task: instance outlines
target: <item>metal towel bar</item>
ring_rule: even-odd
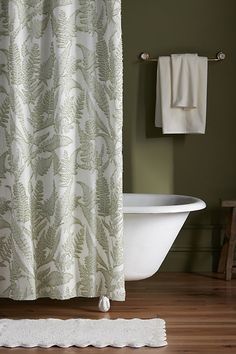
[[[145,52],[142,52],[139,57],[140,57],[141,60],[147,62],[157,62],[158,60],[158,58],[151,58],[149,53]],[[226,57],[226,54],[223,52],[221,51],[217,53],[215,58],[208,58],[208,61],[213,62],[219,61],[223,61]]]

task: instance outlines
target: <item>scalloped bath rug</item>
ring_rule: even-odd
[[[149,319],[101,319],[97,320],[85,319],[72,319],[64,320],[51,318],[49,319],[40,319],[36,320],[24,319],[17,320],[5,319],[0,319],[0,347],[40,347],[47,348],[52,346],[56,346],[66,348],[71,346],[82,347],[92,346],[100,348],[108,346],[117,347],[123,347],[127,346],[136,348],[145,346],[154,347],[161,347],[167,345],[166,338],[165,321],[157,318]]]

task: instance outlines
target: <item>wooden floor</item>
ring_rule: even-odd
[[[53,317],[65,319],[70,318],[119,318],[152,318],[157,316],[166,320],[168,346],[163,348],[142,348],[138,349],[126,348],[119,349],[111,348],[98,349],[90,347],[82,349],[73,347],[66,349],[54,347],[47,349],[38,348],[28,349],[22,348],[10,349],[4,348],[0,349],[0,354],[30,354],[45,353],[72,354],[76,353],[91,354],[97,353],[114,354],[130,354],[136,352],[140,354],[144,353],[171,354],[175,353],[184,354],[193,354],[198,353],[207,354],[236,353],[236,279],[227,282],[218,278],[213,274],[193,274],[161,273],[151,278],[137,282],[128,282],[126,287],[128,299],[124,302],[113,302],[109,313],[103,314],[97,311],[97,299],[87,299],[77,298],[65,301],[45,299],[34,301],[23,302],[6,299],[0,299],[0,318],[44,318]]]

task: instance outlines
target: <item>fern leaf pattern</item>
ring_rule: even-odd
[[[9,297],[16,300],[28,300],[43,297],[66,299],[79,296],[94,297],[105,295],[114,300],[123,301],[125,297],[123,262],[122,164],[122,61],[121,24],[121,0],[0,0],[0,297]]]

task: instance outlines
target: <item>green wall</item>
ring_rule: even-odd
[[[124,191],[138,193],[174,193],[198,196],[207,202],[207,210],[192,213],[179,235],[162,267],[162,270],[181,271],[210,271],[216,267],[219,251],[222,220],[219,199],[236,198],[236,112],[235,108],[236,96],[236,0],[122,0],[124,64]],[[208,78],[207,125],[206,135],[189,135],[163,136],[158,128],[154,126],[156,63],[141,63],[137,56],[143,51],[149,51],[153,57],[175,53],[193,52],[203,56],[214,57],[218,50],[224,51],[228,57],[221,63],[209,63]]]

